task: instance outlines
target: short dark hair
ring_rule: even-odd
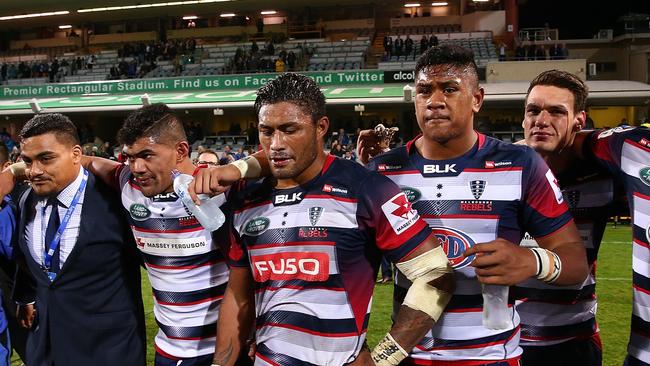
[[[157,103],[137,109],[129,114],[117,134],[117,139],[120,144],[131,145],[137,140],[143,137],[150,137],[158,142],[163,140],[175,143],[181,141],[187,141],[186,134],[182,123],[167,105],[161,103]]]
[[[218,153],[213,150],[209,149],[206,149],[199,153],[199,156],[203,154],[211,154],[217,157],[218,160],[219,158],[219,157]],[[198,159],[198,156],[197,157]]]
[[[553,69],[542,72],[532,80],[526,94],[526,102],[532,89],[537,85],[552,86],[568,90],[574,95],[574,112],[578,112],[586,110],[586,102],[588,95],[588,87],[579,77],[574,74],[565,71]]]
[[[0,166],[4,165],[8,160],[9,162],[9,152],[8,148],[4,142],[0,141]]]
[[[259,116],[260,109],[265,105],[274,104],[282,102],[289,102],[299,107],[305,114],[310,115],[314,123],[326,115],[325,100],[324,95],[314,80],[309,77],[300,74],[292,73],[283,73],[276,78],[270,81],[258,90],[254,106],[255,113]]]
[[[478,68],[475,61],[473,52],[469,49],[455,45],[444,45],[440,46],[435,46],[428,49],[418,58],[415,68],[415,73],[416,77],[420,72],[427,72],[429,68],[441,65],[447,65],[461,69],[466,69],[476,76],[476,80],[478,81]]]
[[[37,114],[25,124],[19,134],[20,140],[49,133],[54,134],[60,142],[75,145],[80,144],[77,129],[71,120],[65,115],[58,113],[48,113],[44,114]]]

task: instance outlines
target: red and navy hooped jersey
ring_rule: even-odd
[[[214,353],[216,331],[219,309],[228,279],[228,269],[221,251],[213,241],[210,233],[204,229],[174,193],[164,194],[149,198],[144,196],[127,166],[121,165],[117,171],[122,203],[128,213],[129,220],[138,248],[142,253],[153,292],[154,302],[154,314],[159,330],[155,338],[155,345],[158,352],[176,358],[189,358]]]
[[[353,162],[329,156],[321,174],[306,184],[290,189],[275,189],[273,177],[231,190],[227,204],[232,205],[231,228],[232,244],[227,250],[231,265],[250,268],[254,280],[256,315],[256,365],[343,365],[355,359],[365,340],[377,270],[382,253],[392,261],[398,261],[416,248],[432,234],[400,189],[388,179]]]
[[[390,178],[400,186],[443,246],[454,269],[456,280],[456,290],[440,320],[411,353],[414,362],[428,364],[433,360],[499,360],[512,358],[522,354],[519,345],[519,318],[511,303],[512,326],[505,330],[489,330],[482,325],[483,302],[480,284],[470,263],[474,257],[463,258],[464,250],[476,244],[503,238],[518,244],[526,231],[535,237],[545,236],[560,230],[572,220],[556,179],[538,154],[528,147],[509,144],[478,134],[477,142],[470,151],[455,159],[443,160],[427,160],[419,154],[412,141],[405,146],[381,155],[372,160],[368,167]],[[403,295],[410,283],[398,274],[395,290],[398,295]]]
[[[628,347],[628,355],[644,364],[650,364],[650,130],[642,127],[618,127],[614,129],[595,131],[584,145],[585,154],[610,172],[625,188],[632,218],[633,264],[633,309],[630,340]]]
[[[536,279],[530,279],[512,289],[517,300],[516,309],[521,319],[521,346],[541,346],[557,344],[574,339],[588,339],[599,331],[596,319],[597,302],[596,297],[596,263],[599,247],[605,230],[607,219],[616,213],[615,200],[620,193],[620,189],[609,174],[591,162],[581,160],[575,162],[569,169],[558,177],[565,201],[568,205],[586,249],[587,259],[591,269],[589,275],[582,284],[571,286],[559,286],[547,284]],[[537,243],[530,235],[526,234],[520,245],[527,247],[538,247]]]

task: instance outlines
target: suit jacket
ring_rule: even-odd
[[[14,298],[19,301],[35,300],[37,313],[28,339],[26,365],[31,366],[67,365],[71,366],[100,365],[140,366],[145,364],[145,330],[139,266],[140,260],[117,193],[90,174],[84,195],[79,235],[74,247],[54,281],[50,282],[41,265],[32,258],[25,237],[25,228],[28,219],[34,215],[36,200],[31,189],[24,193],[20,203],[19,236],[19,247],[23,260],[18,262],[21,268],[17,274]]]

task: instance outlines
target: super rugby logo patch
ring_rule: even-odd
[[[399,235],[416,223],[419,216],[417,212],[412,207],[411,203],[403,192],[401,192],[394,196],[381,206],[383,213],[388,220],[395,233]]]
[[[558,204],[561,204],[564,200],[563,193],[562,195],[561,189],[558,182],[556,178],[550,169],[546,172],[545,176],[547,180],[555,195],[556,200]]]
[[[143,221],[147,219],[147,218],[151,216],[151,212],[147,207],[142,204],[138,203],[137,203],[130,205],[129,212],[130,214],[133,219],[137,221]]]
[[[466,250],[475,245],[474,240],[466,234],[460,231],[450,228],[432,227],[432,233],[438,240],[438,241],[447,255],[450,265],[455,269],[459,269],[467,266],[475,259],[475,254],[468,257],[463,257]]]

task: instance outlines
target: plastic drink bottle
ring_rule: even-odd
[[[222,226],[225,221],[225,216],[220,208],[225,201],[224,193],[210,198],[209,196],[201,194],[199,197],[201,203],[198,207],[191,198],[188,191],[189,184],[194,178],[190,175],[181,173],[177,170],[172,170],[173,182],[173,190],[185,206],[206,230],[211,232],[216,230]]]
[[[508,329],[512,323],[512,316],[508,307],[508,296],[509,286],[482,284],[483,305],[482,322],[485,327],[489,329]]]

